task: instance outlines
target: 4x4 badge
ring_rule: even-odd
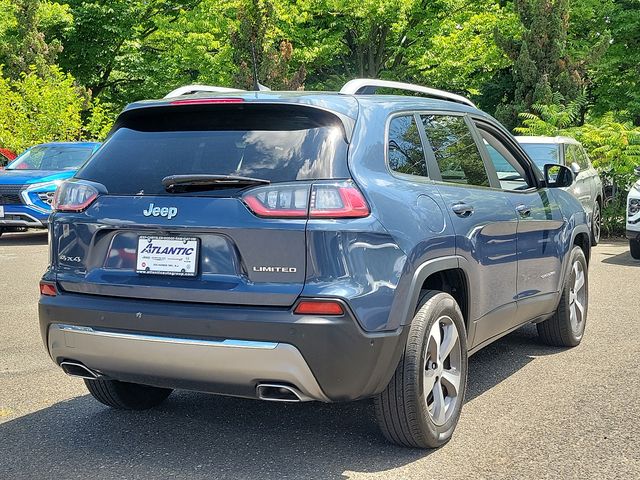
[[[143,215],[147,217],[152,216],[156,217],[160,216],[165,217],[169,220],[176,216],[178,213],[177,207],[158,207],[153,204],[155,203],[150,203],[149,208],[143,211]]]

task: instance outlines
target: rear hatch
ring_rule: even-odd
[[[309,203],[317,182],[321,185],[349,178],[344,118],[321,109],[293,104],[198,102],[142,108],[122,113],[105,145],[59,192],[62,202],[79,194],[72,190],[81,184],[100,192],[88,207],[76,213],[64,208],[53,216],[53,262],[58,283],[63,290],[91,294],[190,302],[276,306],[292,305],[304,287],[306,253],[305,231]]]

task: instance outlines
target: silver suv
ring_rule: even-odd
[[[517,141],[541,170],[547,163],[555,163],[565,165],[571,168],[575,175],[574,183],[566,189],[579,200],[587,213],[591,229],[592,245],[597,245],[600,239],[601,225],[601,211],[603,204],[603,186],[600,178],[581,144],[573,138],[561,136],[552,137],[540,136],[516,136]]]

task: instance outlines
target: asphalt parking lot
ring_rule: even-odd
[[[467,399],[456,434],[449,444],[433,453],[389,446],[377,430],[370,402],[339,405],[305,404],[278,404],[184,392],[175,393],[157,410],[138,413],[112,411],[96,402],[86,392],[82,381],[66,377],[47,357],[37,327],[38,280],[47,262],[46,233],[5,234],[0,241],[0,479],[35,478],[206,478],[210,479],[277,478],[382,478],[387,479],[502,478],[595,478],[640,479],[640,336],[638,329],[640,306],[640,263],[631,259],[626,243],[605,243],[595,248],[590,269],[590,301],[586,337],[578,348],[567,350],[541,346],[533,327],[521,328],[471,358]]]

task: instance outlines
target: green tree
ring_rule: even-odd
[[[73,77],[60,71],[55,65],[38,73],[34,68],[28,72],[23,72],[17,80],[12,80],[4,76],[0,69],[0,144],[15,151],[20,151],[35,144],[54,140],[61,141],[79,140],[81,133],[81,112],[85,105],[85,99],[76,86]]]
[[[600,115],[608,111],[625,112],[635,125],[640,125],[640,0],[616,0],[613,4],[613,9],[607,18],[608,26],[611,31],[611,44],[603,57],[593,69],[594,87],[592,91],[594,99],[594,113]]]
[[[70,11],[74,19],[73,28],[65,34],[63,43],[64,49],[60,57],[60,66],[72,74],[83,85],[89,89],[94,97],[101,96],[106,89],[112,97],[117,97],[121,91],[127,99],[131,99],[128,89],[131,85],[143,84],[155,70],[156,62],[152,61],[151,55],[145,55],[151,52],[158,56],[152,40],[162,26],[178,21],[185,12],[192,10],[199,5],[201,0],[164,0],[151,2],[139,0],[134,1],[124,0],[69,0]]]
[[[62,47],[60,40],[53,38],[47,38],[46,31],[50,29],[61,29],[70,24],[71,18],[67,11],[67,7],[56,3],[44,2],[37,0],[14,0],[10,2],[0,2],[0,64],[5,64],[5,74],[13,78],[18,78],[22,72],[33,70],[40,75],[46,75],[50,66],[55,64]]]
[[[515,0],[516,10],[524,29],[521,41],[514,41],[496,32],[496,40],[513,60],[512,72],[514,89],[513,96],[497,108],[496,115],[508,125],[513,127],[518,113],[530,111],[533,104],[552,104],[552,94],[558,91],[567,102],[575,100],[583,93],[587,83],[586,66],[601,54],[607,43],[605,39],[598,40],[597,44],[592,46],[588,57],[577,59],[571,56],[568,48],[570,9],[568,0]]]
[[[302,88],[304,80],[306,75],[304,65],[300,65],[296,70],[290,67],[293,54],[293,44],[286,38],[278,38],[275,17],[277,13],[273,2],[269,0],[246,0],[241,3],[237,13],[237,27],[230,37],[233,48],[233,59],[237,69],[234,82],[236,86],[247,89],[258,89],[258,82],[264,82],[269,88],[281,90],[296,90]]]
[[[553,103],[547,104],[538,103],[532,106],[533,113],[525,112],[519,114],[522,125],[513,129],[517,134],[533,136],[555,136],[560,135],[568,128],[575,124],[580,115],[586,100],[584,96],[580,96],[575,100],[565,104],[565,100],[562,95],[556,92],[550,97]]]

